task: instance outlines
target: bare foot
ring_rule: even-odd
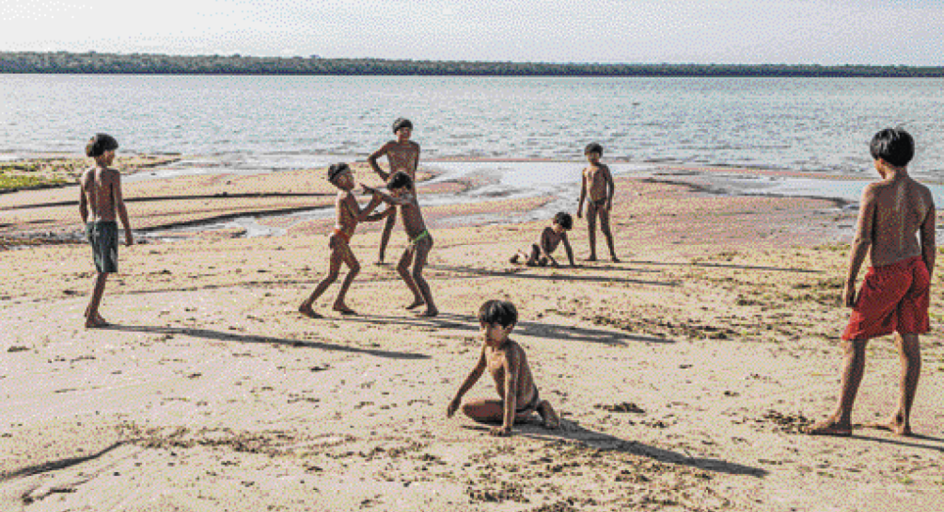
[[[100,317],[97,317],[93,319],[87,319],[85,326],[87,328],[104,328],[112,325]]]
[[[379,266],[384,266],[388,264],[382,260],[377,260],[379,261],[374,262],[374,265]]]
[[[338,312],[344,315],[357,315],[356,311],[343,304],[336,304],[333,306],[333,310]]]
[[[805,433],[811,435],[837,436],[842,437],[846,437],[851,436],[852,432],[851,425],[841,425],[835,420],[831,418],[828,418],[820,422],[803,429]]]
[[[614,255],[613,257],[612,255],[612,262],[616,263],[620,263],[622,261],[619,259]]]
[[[425,301],[418,299],[419,300],[415,300],[412,304],[408,305],[405,309],[410,310],[414,309],[423,305],[425,305]]]
[[[516,254],[509,259],[509,263],[516,264],[517,264],[519,259],[519,255],[517,254]]]
[[[556,429],[560,427],[560,419],[548,401],[544,400],[539,405],[537,409],[543,420],[545,428],[552,429]]]
[[[439,312],[438,309],[433,308],[429,308],[424,311],[424,312],[419,314],[418,316],[423,317],[433,317],[438,316]]]
[[[886,431],[888,431],[900,436],[909,436],[913,435],[910,425],[903,424],[897,415],[884,422],[878,422],[866,424],[865,427]]]
[[[597,260],[596,256],[591,256],[587,258],[586,257],[585,261],[592,262],[597,261]]]
[[[310,305],[303,304],[298,309],[299,313],[305,316],[313,319],[317,319],[322,317],[318,313],[314,312]]]

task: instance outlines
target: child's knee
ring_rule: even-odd
[[[350,267],[349,273],[355,275],[357,275],[361,270],[361,266],[357,263],[353,263]]]

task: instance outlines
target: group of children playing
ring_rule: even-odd
[[[935,207],[929,190],[909,177],[907,167],[914,153],[914,141],[908,133],[899,128],[879,131],[869,147],[881,180],[867,186],[864,191],[844,292],[845,304],[854,311],[843,337],[845,354],[841,395],[833,415],[808,429],[809,434],[851,436],[851,410],[864,369],[865,345],[869,339],[895,332],[902,363],[901,391],[898,411],[887,421],[875,426],[903,435],[911,434],[910,414],[920,371],[918,335],[928,331],[929,286],[935,259]],[[363,191],[373,197],[362,209],[352,193],[356,185],[352,168],[342,163],[329,166],[328,179],[339,191],[335,202],[336,224],[329,238],[329,271],[299,308],[299,313],[312,318],[320,317],[311,306],[337,280],[342,263],[349,269],[332,308],[342,314],[355,314],[344,299],[361,266],[350,248],[350,240],[359,222],[386,220],[381,239],[378,263],[382,263],[398,209],[409,241],[397,265],[397,271],[414,296],[408,310],[425,306],[420,316],[435,317],[439,312],[422,272],[433,244],[417,200],[415,177],[421,147],[410,139],[413,127],[409,120],[400,118],[392,126],[397,139],[388,142],[367,158],[370,167],[386,182],[385,190],[362,185]],[[517,311],[511,302],[491,300],[482,305],[478,314],[483,345],[479,360],[447,407],[448,417],[460,409],[473,420],[502,425],[491,430],[494,435],[508,435],[516,421],[522,421],[536,411],[548,428],[557,428],[560,420],[550,403],[540,398],[524,352],[509,336],[517,322]],[[93,253],[97,271],[86,315],[86,328],[108,326],[98,311],[108,273],[117,272],[118,218],[123,224],[127,246],[134,242],[121,191],[120,174],[110,167],[119,143],[110,135],[98,134],[89,141],[85,153],[97,162],[81,176],[80,212]],[[598,219],[613,261],[617,263],[609,220],[615,188],[609,168],[600,162],[602,146],[590,143],[584,151],[589,165],[584,169],[577,217],[582,217],[585,202],[590,237],[590,262],[596,259],[595,228]],[[571,266],[576,266],[567,233],[573,226],[573,217],[560,211],[529,250],[517,252],[509,261],[532,266],[559,266],[552,253],[563,244]],[[501,400],[478,400],[462,403],[462,396],[475,384],[487,367],[492,376]],[[872,263],[859,294],[855,292],[856,277],[867,254]],[[390,171],[383,171],[377,160],[386,155]],[[373,213],[381,204],[387,205],[383,212]]]

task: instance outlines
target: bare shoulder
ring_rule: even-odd
[[[420,149],[420,145],[416,142],[411,140],[412,141],[408,141],[409,144],[411,148],[417,151],[421,150]]]

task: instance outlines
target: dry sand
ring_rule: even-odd
[[[115,326],[102,331],[81,328],[92,271],[87,245],[47,244],[1,251],[0,323],[0,511],[471,510],[532,511],[691,510],[847,511],[942,510],[944,429],[941,272],[935,276],[931,334],[923,338],[924,369],[914,414],[915,438],[861,428],[849,439],[810,437],[796,431],[829,411],[838,392],[839,334],[849,313],[837,305],[854,215],[824,200],[710,196],[683,185],[619,178],[614,215],[620,264],[603,261],[572,269],[527,269],[507,264],[508,255],[531,243],[545,223],[510,224],[542,199],[427,209],[435,244],[426,273],[442,315],[423,320],[402,309],[411,297],[390,266],[374,266],[378,225],[361,226],[352,244],[364,267],[347,300],[361,315],[345,318],[329,312],[336,286],[314,307],[327,317],[311,321],[294,311],[326,269],[328,220],[301,222],[280,237],[238,238],[236,231],[197,234],[188,241],[121,247],[120,274],[109,281],[102,312]],[[485,427],[461,418],[445,418],[447,402],[474,363],[480,345],[474,311],[487,298],[507,298],[518,306],[521,320],[512,336],[526,348],[540,391],[563,415],[563,429],[549,432],[535,422],[516,426],[510,438],[490,438]],[[236,212],[331,204],[331,190],[323,181],[303,172],[247,178],[215,176],[128,185],[133,225],[156,228]],[[70,200],[73,188],[49,193],[26,192],[0,197],[2,234],[77,232],[75,205],[10,209],[14,206]],[[854,421],[873,421],[892,411],[897,394],[898,359],[889,338],[873,341]],[[509,224],[448,228],[457,218],[484,211],[506,212]],[[586,224],[579,220],[571,236],[579,259],[587,255]],[[484,379],[467,396],[494,396],[493,386]],[[399,228],[390,245],[394,257],[406,241]],[[282,189],[305,195],[275,196]]]

